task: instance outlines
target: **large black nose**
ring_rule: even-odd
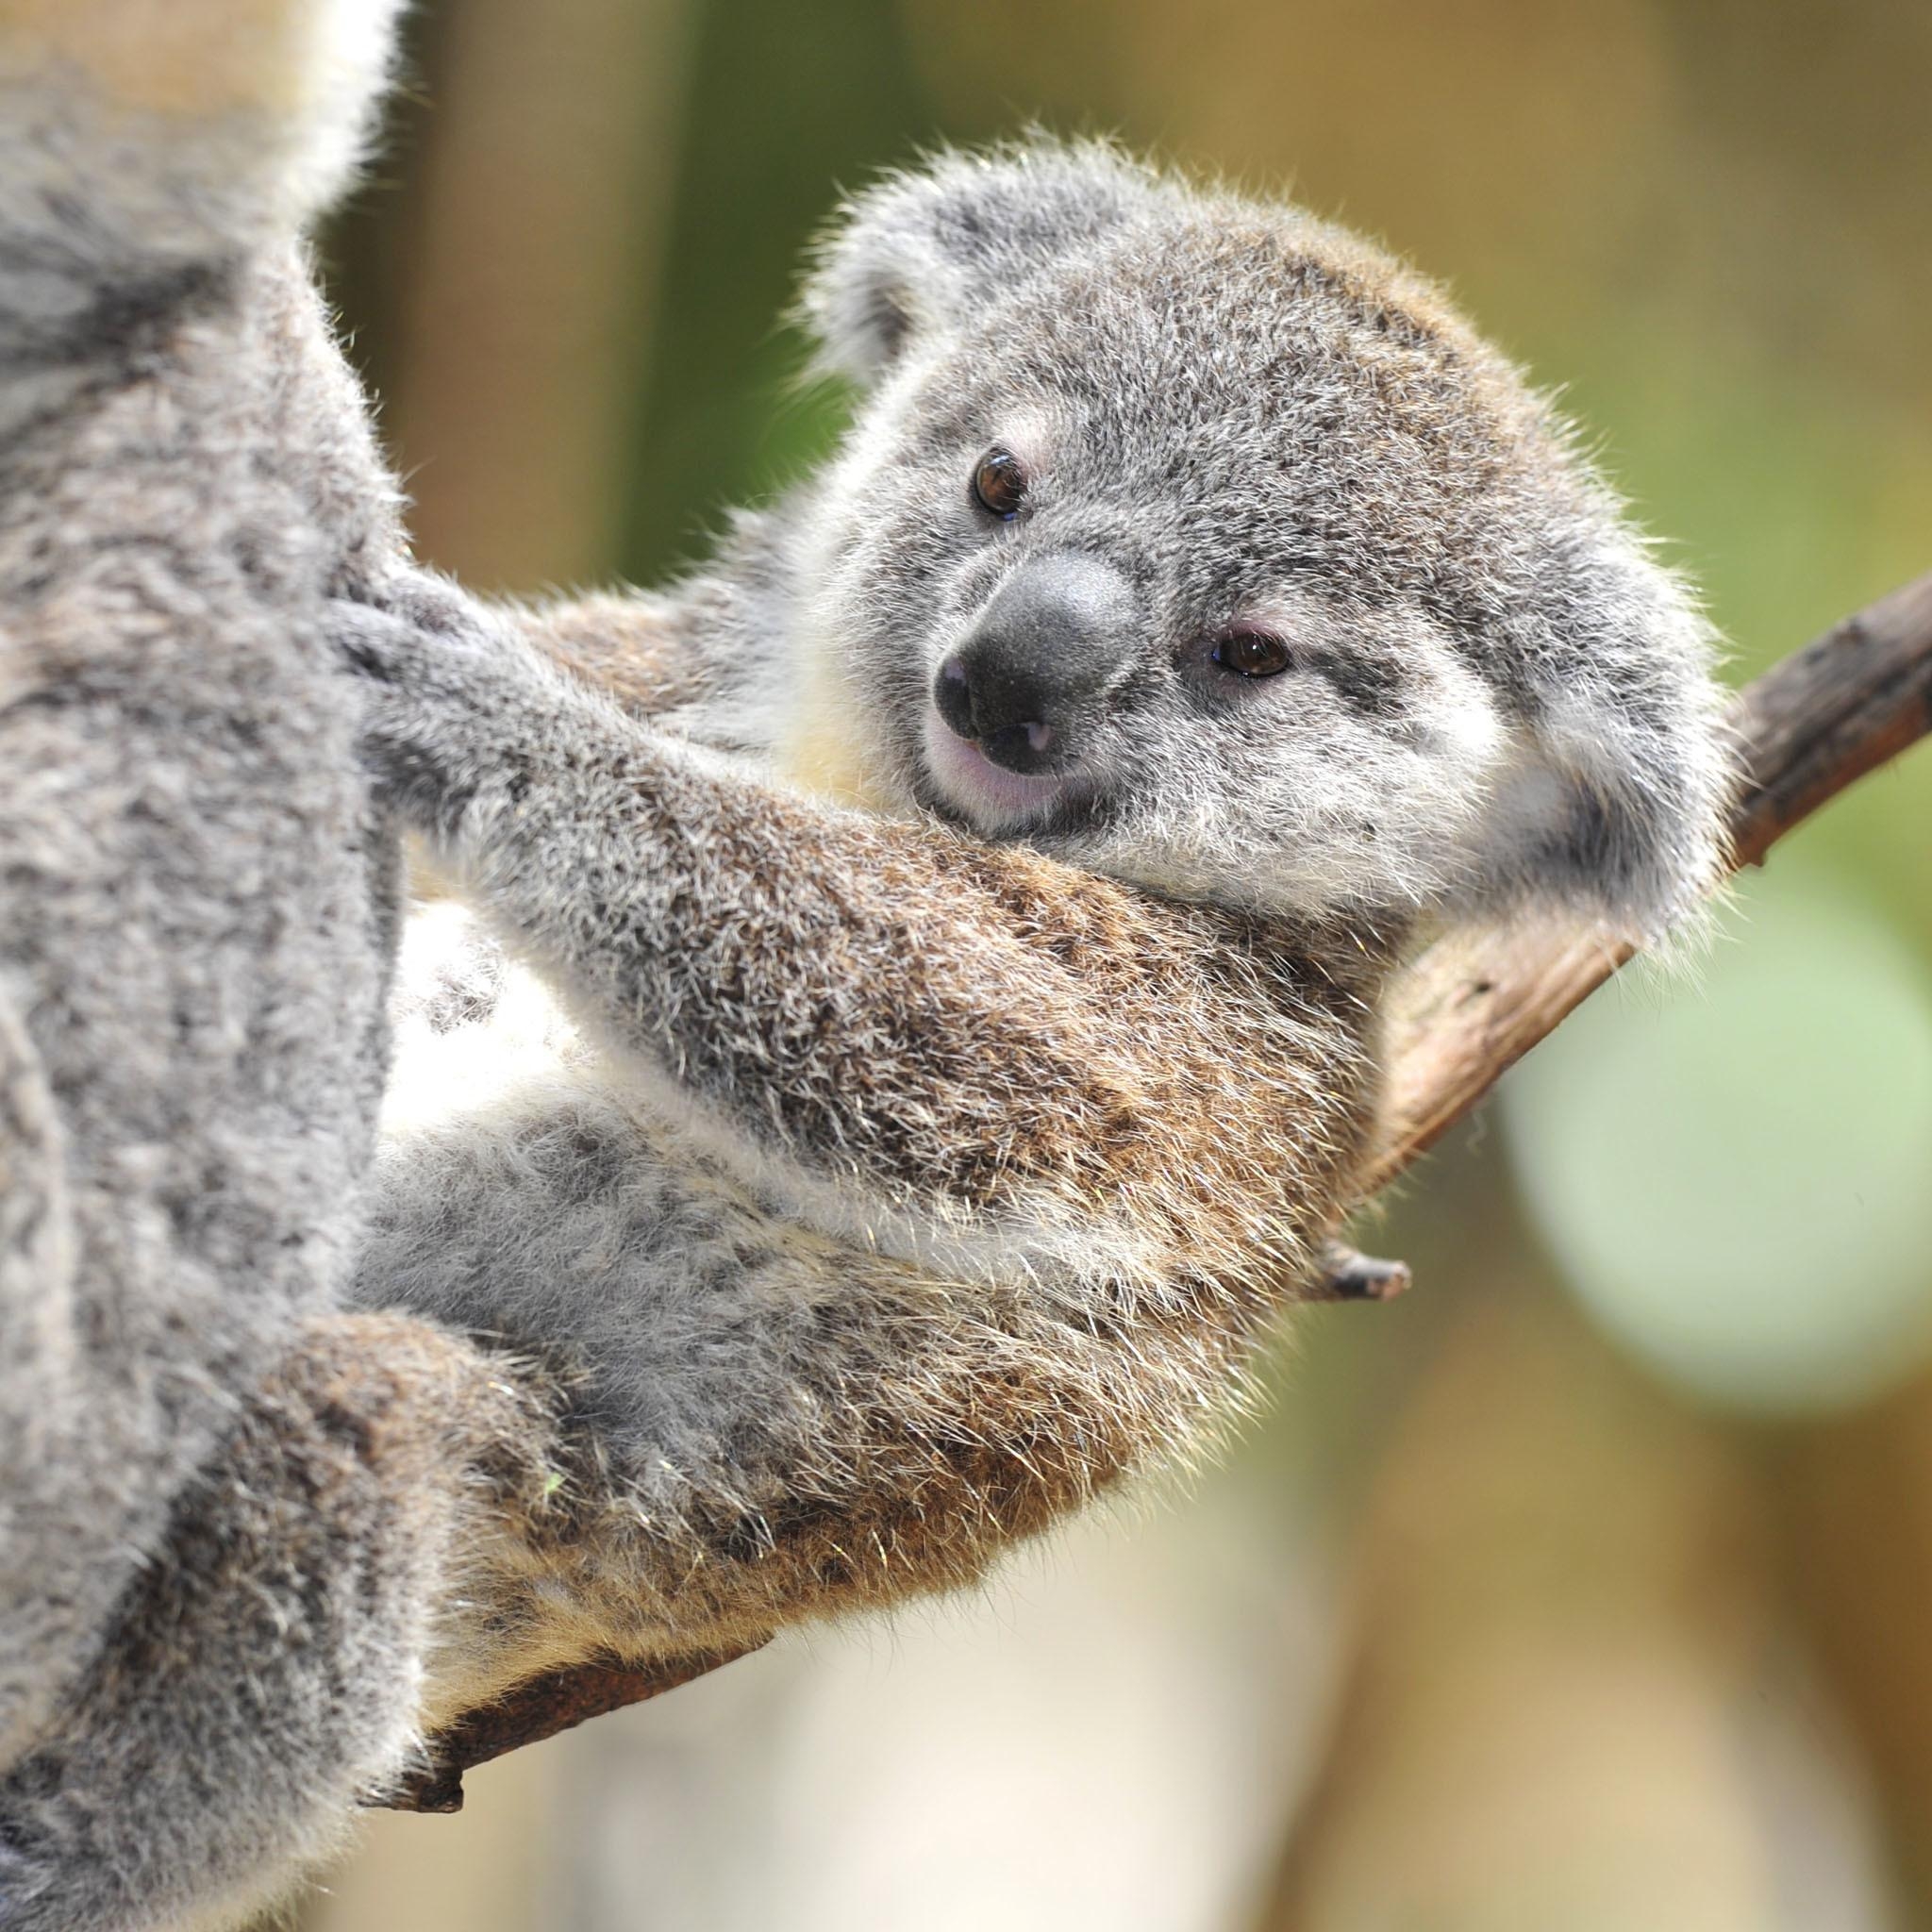
[[[1132,584],[1114,567],[1090,556],[1061,552],[1028,560],[1019,567],[991,600],[965,641],[942,662],[935,680],[934,702],[953,733],[976,742],[991,760],[1017,773],[1055,771],[1076,756],[1079,734],[1127,658],[1139,609]]]

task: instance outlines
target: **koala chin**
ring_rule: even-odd
[[[1687,917],[1715,876],[1728,774],[1706,627],[1544,403],[1415,275],[1305,214],[1156,175],[1105,147],[1040,143],[942,158],[860,195],[824,239],[803,298],[824,367],[857,385],[853,429],[823,471],[671,591],[492,609],[410,564],[358,394],[309,290],[293,232],[354,152],[385,49],[386,5],[247,0],[263,69],[200,58],[227,7],[25,0],[0,19],[0,1928],[88,1932],[240,1920],[330,1847],[358,1797],[391,1787],[436,1727],[532,1676],[597,1656],[663,1659],[974,1579],[1000,1551],[1147,1466],[1201,1452],[1250,1399],[1253,1365],[1350,1201],[1376,1108],[1378,1001],[1423,927],[1546,901],[1645,935]],[[398,824],[416,831],[462,899],[409,937],[380,1147]],[[93,73],[68,42],[81,15],[148,36]]]

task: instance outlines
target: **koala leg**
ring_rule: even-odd
[[[512,1515],[543,1459],[542,1407],[471,1344],[428,1324],[397,1315],[339,1315],[309,1322],[273,1374],[251,1395],[206,1472],[179,1497],[163,1549],[125,1597],[105,1643],[45,1741],[0,1781],[0,1925],[7,1932],[135,1932],[154,1925],[238,1922],[285,1890],[293,1876],[338,1845],[358,1800],[379,1794],[411,1767],[425,1676],[446,1604]]]

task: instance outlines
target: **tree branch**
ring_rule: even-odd
[[[1731,715],[1745,776],[1731,822],[1732,864],[1760,864],[1774,842],[1842,791],[1932,731],[1932,575],[1925,575],[1845,621],[1753,682],[1737,699]],[[1422,956],[1394,991],[1384,1046],[1391,1076],[1378,1144],[1361,1181],[1360,1199],[1370,1200],[1474,1108],[1502,1074],[1627,960],[1634,949],[1593,933],[1547,925],[1444,940]],[[463,1770],[592,1717],[676,1687],[759,1646],[638,1667],[607,1658],[526,1683],[489,1710],[471,1713],[431,1741],[432,1766],[389,1803],[399,1809],[458,1809]],[[1322,1297],[1383,1299],[1407,1279],[1400,1263],[1374,1262],[1339,1247],[1331,1253]]]
[[[738,1648],[708,1651],[644,1664],[631,1664],[614,1657],[594,1658],[573,1668],[525,1680],[498,1703],[469,1712],[429,1741],[429,1762],[393,1794],[371,1802],[375,1807],[447,1814],[463,1808],[462,1773],[528,1743],[541,1741],[587,1721],[667,1691],[760,1648],[767,1638]]]

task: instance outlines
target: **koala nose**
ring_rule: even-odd
[[[987,606],[968,638],[940,667],[932,695],[941,717],[956,736],[974,741],[992,762],[1023,774],[1053,771],[1069,760],[1081,719],[1108,691],[1138,623],[1138,601],[1129,580],[1106,561],[1074,553],[1056,553],[1029,560],[1016,570]]]

